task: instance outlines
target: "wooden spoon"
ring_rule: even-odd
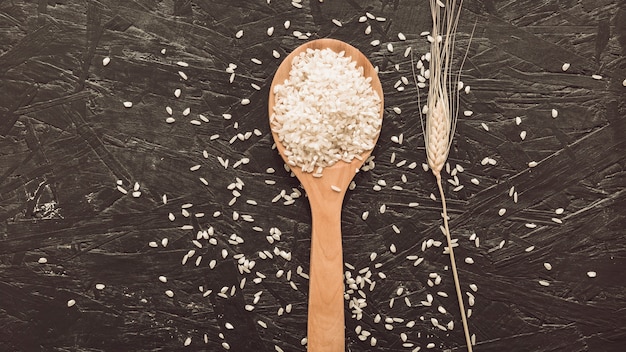
[[[341,215],[343,199],[348,187],[356,172],[371,153],[371,149],[361,154],[361,160],[355,158],[349,163],[340,161],[324,169],[322,178],[313,177],[311,173],[304,173],[300,167],[290,167],[300,181],[309,199],[312,219],[308,316],[308,351],[315,352],[325,351],[340,352],[345,351],[344,288],[341,229]],[[293,58],[307,49],[322,49],[329,48],[338,53],[345,50],[345,57],[351,57],[363,71],[364,77],[372,77],[371,85],[381,99],[380,110],[380,119],[383,114],[383,91],[376,71],[368,59],[357,49],[342,41],[331,39],[319,39],[304,43],[287,56],[278,69],[271,84],[269,99],[269,116],[273,115],[275,106],[274,85],[283,84],[288,77]],[[286,162],[285,150],[276,133],[272,132],[278,151]],[[334,191],[330,186],[337,186],[341,191]]]

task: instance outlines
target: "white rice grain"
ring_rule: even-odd
[[[314,50],[309,49],[293,59],[290,77],[282,84],[274,87],[276,102],[273,113],[270,118],[272,128],[278,135],[287,150],[290,164],[299,166],[306,172],[313,172],[318,166],[327,167],[338,161],[338,155],[345,155],[340,158],[348,162],[363,151],[372,149],[374,138],[378,133],[381,122],[378,113],[380,99],[372,88],[368,80],[363,77],[362,71],[356,69],[351,58],[336,53],[330,49]],[[306,93],[308,98],[315,96],[311,101],[317,102],[309,114],[305,113],[300,106],[303,98],[300,93]],[[317,121],[319,114],[333,116],[342,115],[342,122],[332,117],[326,119],[330,128],[324,127]],[[327,113],[328,106],[336,106],[338,99],[343,102]],[[352,135],[353,130],[361,131],[360,135]],[[321,83],[327,87],[322,90],[318,89]],[[349,131],[340,126],[351,126]],[[355,94],[358,89],[363,93]],[[334,93],[328,94],[329,88]],[[350,138],[345,137],[350,132]]]

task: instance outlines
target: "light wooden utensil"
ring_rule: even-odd
[[[344,293],[341,224],[341,215],[343,199],[348,187],[356,172],[371,153],[370,149],[362,153],[361,160],[355,158],[351,163],[340,161],[330,167],[325,167],[321,178],[314,178],[312,174],[303,172],[300,167],[290,167],[300,181],[309,199],[311,211],[312,223],[307,337],[308,341],[308,352],[344,352],[345,346]],[[288,78],[293,58],[308,49],[322,49],[329,48],[338,53],[345,50],[345,57],[351,57],[363,71],[364,77],[372,77],[371,85],[381,98],[380,113],[381,120],[383,115],[383,93],[381,84],[376,71],[368,59],[357,49],[342,41],[331,39],[319,39],[304,43],[287,56],[278,69],[271,84],[269,98],[269,114],[272,115],[275,103],[273,89],[274,85],[281,84]],[[274,132],[271,132],[278,150],[286,163],[285,149]],[[339,192],[333,190],[331,186],[339,187]]]

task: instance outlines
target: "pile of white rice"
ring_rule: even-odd
[[[371,78],[364,77],[362,67],[356,68],[356,62],[349,57],[344,56],[345,52],[336,53],[330,49],[308,49],[293,59],[289,77],[283,84],[274,86],[275,101],[274,112],[270,118],[272,130],[277,133],[279,140],[285,147],[289,165],[301,167],[304,172],[312,172],[320,176],[324,167],[330,166],[341,160],[350,162],[361,153],[374,147],[382,122],[379,114],[381,99],[371,85]]]

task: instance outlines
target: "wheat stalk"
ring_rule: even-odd
[[[433,24],[431,47],[431,53],[429,87],[426,108],[426,125],[422,121],[428,165],[436,179],[441,199],[444,227],[458,302],[468,351],[472,352],[472,346],[456,264],[448,222],[446,201],[441,179],[441,172],[448,156],[455,130],[458,113],[458,90],[456,84],[461,71],[454,80],[451,72],[455,35],[463,0],[457,4],[456,0],[446,0],[445,4],[440,0],[430,0],[430,5]]]

